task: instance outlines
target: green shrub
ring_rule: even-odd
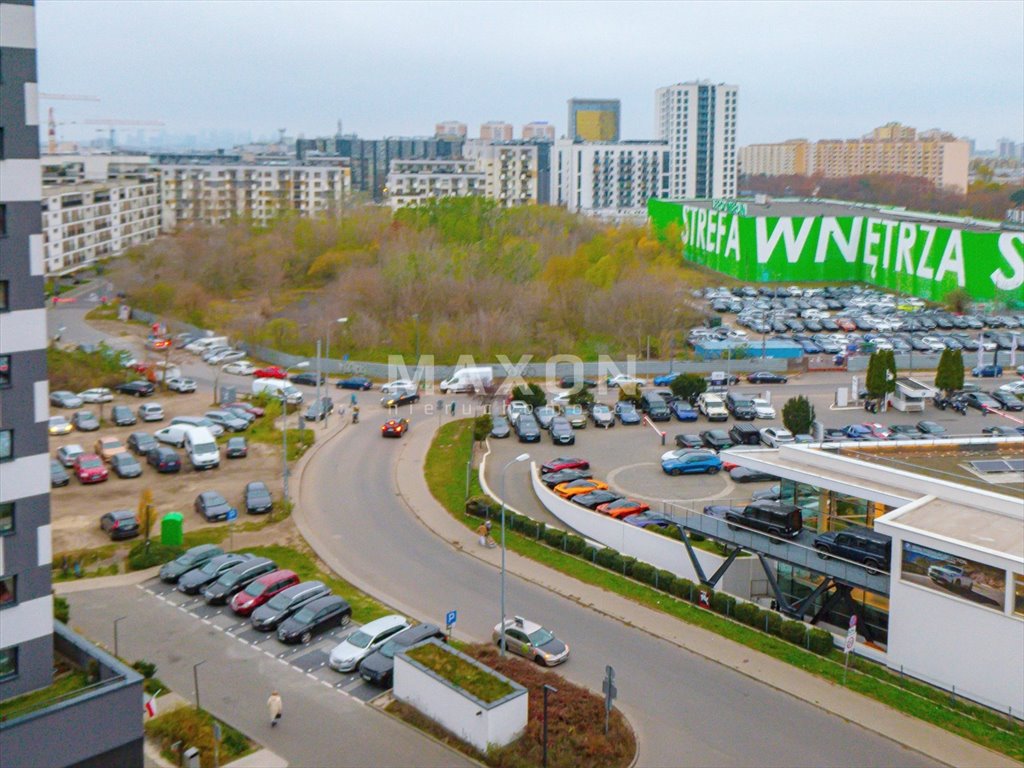
[[[69,620],[70,609],[68,600],[64,597],[54,595],[53,606],[54,618],[62,623],[67,624]]]
[[[758,621],[760,618],[760,610],[754,603],[737,602],[734,613],[734,618],[738,621],[743,623],[749,626],[758,627]],[[761,628],[764,628],[762,623]]]
[[[491,509],[491,501],[489,497],[483,496],[475,496],[467,500],[465,507],[466,514],[479,517],[486,517],[489,513]]]
[[[676,577],[672,572],[662,569],[657,571],[657,576],[655,584],[658,589],[665,592],[670,593]]]
[[[735,608],[736,600],[731,596],[723,592],[716,592],[711,600],[711,604],[712,610],[723,615],[732,616]]]
[[[598,550],[594,547],[588,545],[584,550],[581,557],[589,562],[596,563]]]
[[[128,566],[130,570],[142,570],[171,561],[183,553],[183,548],[165,546],[154,540],[147,542],[141,541],[130,550],[128,558]]]
[[[807,631],[805,626],[802,622],[785,620],[782,623],[780,635],[784,639],[790,642],[801,646],[805,644]]]
[[[148,679],[152,678],[157,670],[157,665],[151,662],[144,660],[137,660],[132,664],[132,668],[144,676],[144,678]]]
[[[654,567],[647,563],[638,561],[633,568],[633,578],[647,584],[654,584]]]
[[[573,534],[569,534],[567,537],[565,547],[566,551],[571,554],[578,555],[582,553],[586,545],[586,543],[583,537]]]
[[[672,594],[685,600],[690,600],[692,595],[695,591],[693,582],[684,578],[677,578],[673,584],[671,590]]]
[[[827,655],[832,649],[834,644],[832,635],[828,631],[818,628],[811,628],[809,638],[809,650],[820,655]]]
[[[622,558],[616,549],[609,548],[603,548],[597,552],[595,562],[605,568],[621,572],[623,567]]]
[[[632,576],[636,563],[638,562],[636,558],[628,555],[621,555],[622,561],[622,573],[627,576]]]
[[[774,611],[765,611],[763,619],[766,630],[769,633],[776,636],[781,636],[781,628],[783,623],[783,619],[781,615]]]
[[[562,548],[564,538],[567,534],[565,532],[555,528],[545,528],[543,536],[545,542],[551,547]]]

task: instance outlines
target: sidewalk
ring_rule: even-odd
[[[960,766],[1020,766],[1017,762],[922,721],[910,717],[875,701],[712,633],[632,602],[617,595],[584,583],[510,551],[506,555],[507,571],[607,616],[635,627],[732,669],[902,744],[942,763]],[[424,457],[436,431],[436,421],[423,419],[422,428],[410,432],[399,456],[394,474],[399,494],[423,524],[455,549],[499,568],[501,551],[479,548],[474,532],[457,522],[431,495],[422,471]],[[307,456],[297,469],[297,475],[305,468]]]

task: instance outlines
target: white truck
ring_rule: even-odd
[[[482,392],[487,388],[493,385],[494,376],[492,367],[467,367],[455,370],[451,377],[440,382],[439,386],[441,393],[476,392]]]
[[[251,391],[254,395],[266,392],[272,396],[278,398],[283,396],[288,404],[296,405],[303,403],[303,393],[286,380],[270,378],[258,378],[253,380],[251,387]]]

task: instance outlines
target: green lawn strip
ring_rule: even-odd
[[[509,549],[575,578],[681,619],[836,683],[843,681],[842,653],[833,651],[826,657],[814,654],[779,638],[753,629],[705,609],[699,608],[667,594],[515,532],[506,530],[506,543]],[[1024,759],[1024,724],[1006,718],[993,711],[957,700],[951,702],[949,693],[920,682],[907,680],[861,657],[852,660],[847,687],[901,711],[1017,759]],[[472,420],[460,420],[444,425],[439,431],[427,456],[425,476],[433,494],[458,520],[471,529],[479,525],[479,519],[464,513],[465,464],[470,455]]]
[[[490,672],[481,669],[447,650],[431,644],[426,644],[408,651],[406,655],[431,670],[454,686],[486,703],[494,702],[516,691],[509,683]]]
[[[265,411],[264,416],[257,419],[243,435],[249,442],[266,444],[280,447],[282,443],[282,434],[275,424],[281,413],[281,406],[279,401],[267,397],[256,400]],[[287,439],[288,461],[294,461],[301,457],[315,441],[315,431],[307,428],[299,429],[290,426],[287,430]],[[294,424],[297,420],[296,409],[290,407],[288,416],[290,423]],[[225,434],[220,437],[220,442],[225,442],[230,435]]]
[[[188,706],[182,706],[145,722],[145,733],[159,743],[162,755],[176,764],[179,758],[171,748],[177,742],[196,747],[200,750],[201,767],[210,768],[214,765],[214,717],[204,710],[197,710]],[[223,765],[255,751],[258,746],[242,733],[223,721],[219,721],[221,728],[221,737],[218,748],[219,763]]]
[[[59,697],[67,696],[77,691],[85,688],[89,685],[87,672],[77,669],[65,673],[56,679],[49,685],[43,688],[0,701],[0,720],[6,720],[23,715],[50,705]]]
[[[279,568],[292,570],[303,580],[319,580],[329,587],[334,593],[340,595],[351,605],[353,612],[353,620],[361,624],[392,613],[391,610],[331,572],[321,569],[313,557],[296,549],[279,545],[268,545],[256,547],[247,547],[245,551],[274,560]]]

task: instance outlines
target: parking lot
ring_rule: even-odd
[[[367,684],[359,675],[358,670],[347,674],[334,671],[328,665],[329,652],[360,626],[354,622],[315,636],[309,644],[286,645],[276,640],[276,632],[261,632],[253,628],[248,618],[236,616],[228,606],[208,606],[201,596],[189,596],[179,592],[174,584],[166,584],[156,578],[144,583],[139,587],[168,605],[191,616],[197,621],[222,633],[233,642],[238,642],[257,649],[267,656],[304,672],[310,679],[360,701],[366,702],[383,693],[382,689]]]

